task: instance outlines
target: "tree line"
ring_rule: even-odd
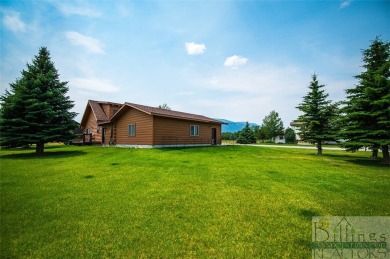
[[[248,122],[246,124],[244,128],[240,131],[232,133],[230,132],[226,132],[222,133],[222,139],[227,140],[235,140],[239,143],[246,144],[256,143],[258,141],[263,143],[268,142],[274,142],[277,136],[281,136],[285,139],[285,143],[296,143],[296,136],[295,131],[291,128],[284,129],[283,123],[277,112],[273,110],[263,120],[261,126],[250,126]]]
[[[389,164],[390,124],[390,43],[375,37],[368,49],[362,50],[363,72],[355,77],[358,81],[354,88],[346,89],[346,99],[339,102],[332,102],[324,89],[325,85],[320,84],[317,75],[313,73],[307,93],[297,107],[302,113],[295,122],[299,130],[298,134],[301,140],[307,142],[315,144],[317,148],[317,154],[322,156],[322,144],[326,141],[336,141],[348,151],[356,151],[363,147],[372,150],[372,158],[377,159],[379,150],[383,152],[383,163]],[[242,131],[235,133],[223,133],[223,139],[236,139],[240,143],[254,143],[258,140],[271,140],[278,135],[284,134],[287,142],[295,142],[295,132],[289,128],[283,131],[283,124],[279,117],[277,112],[273,111],[264,118],[261,126],[250,128],[248,122]]]

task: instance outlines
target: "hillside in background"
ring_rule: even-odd
[[[218,119],[216,120],[222,121],[229,124],[226,125],[222,124],[222,132],[235,132],[240,131],[245,127],[246,123],[247,122],[237,122],[231,121],[224,119]],[[250,126],[259,126],[258,124],[254,123],[249,123]]]

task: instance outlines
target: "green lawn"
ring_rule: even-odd
[[[311,258],[311,218],[318,215],[377,216],[390,216],[390,167],[368,159],[370,152],[351,153],[324,150],[324,156],[315,156],[315,150],[266,148],[240,146],[173,149],[127,149],[103,147],[74,147],[54,145],[47,147],[44,157],[36,157],[33,150],[0,150],[1,175],[0,182],[1,201],[0,230],[1,236],[0,257],[43,257],[47,258],[102,257],[167,257],[214,257]]]

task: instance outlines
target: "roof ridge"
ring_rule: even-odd
[[[207,116],[192,113],[179,111],[175,110],[170,110],[157,107],[151,106],[140,104],[126,102],[125,104],[135,105],[140,106],[142,106],[158,110],[170,112],[179,113],[187,114],[192,115],[201,116],[205,117]]]
[[[174,110],[170,110],[144,105],[126,102],[125,104],[134,108],[137,108],[151,115],[161,116],[175,118],[191,120],[210,122],[219,123],[223,124],[224,122],[202,115],[191,113],[178,111]]]

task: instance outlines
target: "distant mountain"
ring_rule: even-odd
[[[224,119],[216,119],[223,122],[228,123],[227,125],[222,124],[222,132],[235,132],[240,131],[245,127],[246,123],[247,122],[236,122]],[[249,123],[250,126],[259,126],[258,124],[254,123]]]

